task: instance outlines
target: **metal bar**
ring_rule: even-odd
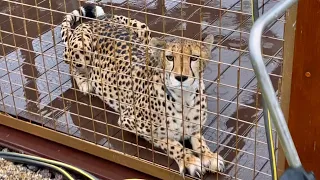
[[[271,173],[274,180],[276,177],[276,170],[273,166],[276,160],[274,158],[273,153],[274,155],[273,148],[273,141],[271,141],[272,136],[273,136],[272,132],[270,132],[270,129],[273,127],[270,127],[270,119],[268,113],[268,109],[266,103],[262,97],[261,102],[262,100],[263,114],[264,122],[266,135],[267,139],[266,137],[268,148],[269,155],[270,161],[270,163]],[[252,11],[253,17],[252,15],[253,20],[253,24],[259,17],[259,11],[258,4],[258,0],[252,0]]]
[[[264,99],[261,99],[262,103],[262,105],[265,109],[263,110],[263,114],[265,129],[266,134],[267,138],[266,138],[268,146],[268,152],[270,160],[271,174],[274,175],[275,171],[275,169],[273,167],[272,163],[274,159],[271,158],[273,157],[272,155],[273,151],[272,153],[272,146],[274,146],[273,142],[272,142],[270,137],[274,136],[272,135],[274,134],[270,133],[269,129],[273,127],[270,127],[269,125],[269,121],[270,121],[268,117],[269,117],[268,114],[268,109],[266,103]],[[275,177],[273,175],[273,178],[277,178]]]
[[[286,156],[289,166],[294,167],[298,167],[302,165],[295,147],[287,125],[279,104],[276,97],[271,81],[266,70],[262,56],[261,47],[261,41],[262,31],[272,22],[283,15],[284,12],[295,3],[298,1],[296,0],[287,0],[282,2],[281,2],[272,9],[259,18],[253,26],[250,33],[249,42],[249,52],[252,65],[257,77],[257,79],[260,84],[262,92],[263,97],[271,114],[271,118],[279,135],[280,142],[282,146]]]
[[[259,17],[259,1],[257,0],[252,0],[253,4],[252,2],[253,10],[252,15],[253,13],[252,17],[255,22]]]

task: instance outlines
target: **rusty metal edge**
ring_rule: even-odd
[[[172,171],[166,169],[158,165],[152,164],[144,160],[138,159],[128,155],[96,145],[96,144],[76,138],[44,127],[26,122],[4,114],[0,114],[0,125],[6,126],[46,139],[78,150],[101,158],[107,160],[111,161],[129,168],[148,174],[157,178],[174,180],[179,179],[183,179],[179,174]],[[186,177],[187,180],[191,180],[192,178]],[[79,164],[79,168],[84,165]],[[88,171],[94,174],[94,172]]]

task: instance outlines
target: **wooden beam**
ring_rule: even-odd
[[[294,54],[292,74],[291,95],[289,115],[289,128],[299,155],[304,166],[307,171],[311,170],[315,173],[316,177],[320,177],[320,170],[319,166],[320,156],[320,115],[318,114],[320,110],[320,40],[320,1],[310,0],[300,0],[298,5],[297,14]]]
[[[286,14],[286,21],[284,33],[284,37],[285,41],[284,43],[283,64],[281,90],[281,106],[285,119],[288,120],[289,118],[290,98],[291,92],[292,74],[293,60],[293,56],[295,37],[295,33],[297,9],[297,4],[295,4],[289,9],[288,10]],[[278,174],[281,175],[284,171],[286,167],[285,168],[285,163],[286,161],[284,153],[282,147],[280,146],[278,153],[278,162],[277,166]]]
[[[148,175],[137,171],[132,169],[94,156],[89,154],[70,147],[65,146],[61,144],[38,137],[34,135],[17,130],[0,124],[0,145],[10,148],[19,152],[26,154],[34,155],[63,162],[80,168],[93,174],[98,178],[104,180],[122,179],[135,178],[139,178],[151,180],[157,180],[157,178]]]

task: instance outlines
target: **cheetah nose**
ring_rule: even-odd
[[[186,76],[175,76],[175,79],[181,82],[183,82],[189,78]]]

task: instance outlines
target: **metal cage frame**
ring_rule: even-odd
[[[4,114],[0,114],[0,124],[44,138],[88,153],[96,156],[122,165],[151,175],[163,179],[181,179],[181,175],[169,169],[146,160],[114,150],[102,146],[98,146],[94,143],[78,138],[72,136],[40,125],[26,121],[22,121],[15,117]],[[282,16],[286,9],[296,2],[298,0],[285,0],[283,3],[279,1],[279,6],[272,8],[254,24],[253,29],[250,33],[249,47],[249,51],[239,48],[239,57],[245,52],[250,53],[253,66],[253,69],[257,76],[257,80],[260,82],[268,82],[261,84],[263,97],[267,102],[277,130],[281,127],[285,129],[280,130],[280,139],[282,143],[287,138],[289,138],[288,144],[284,144],[284,151],[289,161],[290,165],[298,166],[300,162],[296,152],[285,125],[285,120],[283,117],[281,109],[279,105],[272,87],[270,79],[265,77],[269,76],[265,68],[260,49],[261,39],[257,40],[257,36],[261,37],[262,30],[273,20],[277,20]],[[72,0],[73,7],[78,7],[76,0]],[[278,167],[284,166],[284,162],[278,161]],[[267,16],[275,12],[277,12],[273,17]],[[234,65],[235,69],[241,67],[241,65]],[[224,63],[219,60],[219,66]],[[11,0],[3,0],[6,2],[11,2]],[[286,24],[285,27],[293,25],[290,24]],[[0,28],[0,39],[2,39],[1,32]],[[131,10],[134,12],[140,12],[137,10]],[[223,28],[221,23],[219,29]],[[186,179],[193,179],[189,177],[186,177]],[[242,13],[247,15],[251,13]],[[285,44],[290,42],[284,41]],[[51,11],[59,11],[51,9]],[[144,12],[143,13],[148,14],[148,12]],[[231,12],[233,10],[227,10]],[[236,32],[237,30],[231,30]],[[283,131],[286,134],[282,134]],[[22,4],[24,3],[16,2]],[[241,29],[239,33],[241,34]],[[218,47],[222,45],[217,45]]]

